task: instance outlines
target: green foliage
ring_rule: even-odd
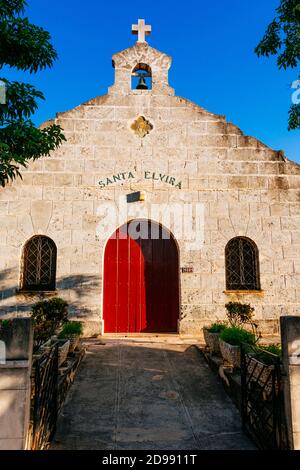
[[[295,104],[291,106],[289,112],[289,130],[293,130],[299,128],[300,130],[300,104]]]
[[[264,346],[260,346],[260,348],[277,356],[281,357],[282,355],[282,348],[281,344],[270,344],[272,345]]]
[[[3,329],[9,328],[12,324],[12,320],[6,319],[2,320],[0,320],[0,330]]]
[[[225,342],[235,346],[239,346],[243,343],[254,345],[256,342],[256,336],[252,333],[242,328],[238,327],[231,327],[223,330],[220,335],[220,338]]]
[[[74,335],[81,336],[82,334],[83,329],[82,327],[82,323],[77,321],[67,321],[63,326],[62,330],[59,335],[60,338],[67,338],[70,336]]]
[[[220,333],[228,326],[224,323],[220,322],[216,322],[207,328],[210,333]]]
[[[0,77],[6,86],[6,104],[0,104],[0,185],[5,186],[9,181],[21,176],[20,167],[26,168],[30,160],[34,160],[42,156],[49,155],[51,151],[58,147],[65,139],[60,126],[53,124],[42,129],[36,128],[30,117],[38,107],[37,100],[44,100],[43,94],[31,85],[25,83],[11,82],[4,78]],[[56,52],[50,42],[50,34],[41,28],[31,24],[28,19],[21,16],[27,3],[23,0],[0,0],[0,70],[5,66],[14,67],[19,70],[35,73],[52,65],[57,56]]]
[[[2,18],[2,16],[11,16],[15,13],[16,14],[22,13],[24,10],[24,8],[27,4],[26,0],[0,0],[0,10],[1,14],[0,18]]]
[[[28,18],[21,17],[27,4],[25,1],[19,1],[13,2],[9,0],[2,0],[0,3],[0,63],[15,67],[20,70],[34,72],[52,66],[53,62],[57,59],[57,54],[50,42],[50,34],[42,28],[34,25],[29,22]],[[17,4],[14,9],[13,3]]]
[[[225,305],[227,312],[227,317],[229,322],[231,326],[235,327],[240,326],[244,324],[253,324],[253,316],[254,308],[249,305],[251,304],[243,304],[239,302],[230,302]]]
[[[300,60],[300,5],[299,0],[280,0],[280,5],[276,10],[277,14],[276,18],[269,25],[263,38],[255,49],[255,53],[259,56],[264,56],[268,57],[272,55],[277,55],[277,64],[279,69],[297,68]],[[300,105],[294,105],[290,107],[289,116],[289,130],[300,129]]]
[[[53,298],[53,299],[41,301],[35,304],[32,308],[32,315],[34,330],[34,347],[36,351],[41,345],[57,332],[60,327],[67,322],[68,311],[67,310],[68,305],[67,302],[60,298]]]

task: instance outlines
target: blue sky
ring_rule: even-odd
[[[113,54],[134,44],[136,37],[131,34],[131,24],[136,23],[138,18],[145,18],[152,26],[153,34],[147,39],[150,45],[172,56],[173,62],[169,75],[170,83],[175,89],[176,94],[187,98],[212,112],[225,115],[227,119],[240,127],[245,134],[255,136],[274,149],[284,149],[288,158],[300,162],[300,131],[287,132],[287,114],[292,94],[291,83],[298,78],[296,70],[278,72],[275,59],[256,58],[254,48],[262,37],[268,23],[273,19],[279,0],[215,0],[210,2],[206,0],[187,0],[183,2],[167,0],[137,1],[65,0],[48,2],[39,0],[28,0],[29,6],[25,12],[31,21],[49,30],[53,43],[60,57],[51,70],[41,72],[36,75],[8,73],[10,78],[21,78],[35,85],[45,93],[46,101],[42,102],[34,118],[38,124],[54,116],[56,112],[68,110],[93,97],[104,94],[113,82],[113,70],[110,59]]]

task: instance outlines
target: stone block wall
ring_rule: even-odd
[[[70,111],[58,114],[55,122],[64,128],[67,141],[49,157],[40,159],[30,165],[23,173],[23,181],[17,181],[0,190],[0,245],[1,293],[0,314],[22,314],[29,309],[36,296],[19,293],[20,263],[24,243],[34,234],[44,234],[53,239],[58,248],[57,277],[57,293],[70,303],[72,315],[89,320],[89,332],[101,331],[103,255],[106,241],[97,237],[97,228],[102,221],[98,208],[105,203],[121,204],[119,199],[134,191],[145,191],[145,201],[131,205],[130,210],[138,208],[143,218],[154,204],[189,203],[204,203],[204,244],[196,251],[189,250],[187,240],[177,240],[180,252],[180,266],[193,266],[193,273],[180,274],[181,292],[181,311],[180,332],[188,334],[198,334],[205,323],[225,317],[224,304],[230,300],[241,300],[252,304],[266,331],[273,332],[281,314],[299,315],[300,300],[300,166],[288,160],[253,137],[249,137],[223,117],[211,113],[183,98],[174,96],[170,87],[166,85],[166,73],[171,62],[147,46],[143,47],[141,58],[139,48],[134,47],[114,57],[116,69],[126,71],[116,77],[116,82],[107,95],[95,98]],[[251,238],[259,249],[261,287],[263,292],[248,294],[225,293],[225,246],[231,238],[242,235]],[[129,90],[130,71],[138,60],[149,63],[155,71],[156,82],[164,84],[150,91]],[[141,115],[154,127],[144,138],[138,137],[130,126]],[[168,175],[181,182],[181,189],[162,181],[145,178],[145,172]],[[132,179],[120,177],[120,181],[100,187],[99,182],[130,171],[135,175]],[[115,229],[121,224],[116,220]]]

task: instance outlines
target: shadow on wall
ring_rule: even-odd
[[[0,271],[0,301],[2,301],[15,296],[16,291],[17,287],[14,284],[15,279],[16,275],[16,270],[14,269],[7,269]]]
[[[8,269],[0,272],[0,317],[4,318],[12,315],[17,316],[23,316],[30,313],[32,305],[41,300],[50,298],[57,296],[64,298],[68,303],[70,316],[84,317],[92,313],[88,308],[79,305],[82,297],[87,296],[88,291],[99,287],[99,277],[92,275],[76,275],[66,276],[59,279],[56,284],[56,291],[50,292],[28,292],[24,293],[19,290],[19,285],[13,285],[7,288],[5,287],[13,278],[15,281],[16,274],[14,269]],[[100,303],[100,288],[99,290],[99,305]]]

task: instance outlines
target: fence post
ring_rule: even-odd
[[[27,318],[17,318],[9,321],[8,325],[1,329],[0,336],[3,345],[2,352],[5,351],[5,357],[1,357],[0,366],[0,450],[25,450],[30,417],[30,394],[31,388],[30,379],[32,359],[33,333],[31,319]]]
[[[283,366],[286,377],[285,384],[285,405],[288,434],[290,448],[294,450],[300,450],[300,316],[284,316],[280,318],[281,336],[283,355]]]

